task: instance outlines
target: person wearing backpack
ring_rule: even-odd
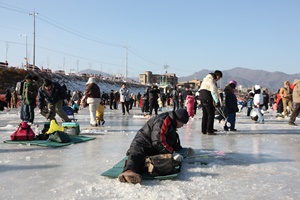
[[[23,85],[22,97],[23,105],[23,110],[20,112],[23,112],[24,120],[22,120],[28,122],[29,125],[32,125],[34,120],[34,109],[36,105],[36,97],[38,92],[38,88],[36,84],[33,80],[33,78],[30,74],[25,77],[25,81]]]
[[[64,101],[65,100],[67,95],[66,92],[59,83],[55,82],[53,82],[49,79],[45,79],[42,86],[39,88],[38,93],[38,106],[40,114],[41,114],[49,120],[55,119],[55,115],[57,114],[61,117],[64,122],[69,122],[71,121],[67,115],[64,111],[62,106]]]

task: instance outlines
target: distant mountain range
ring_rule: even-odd
[[[253,88],[254,85],[257,84],[261,85],[261,87],[266,88],[271,92],[276,92],[283,86],[283,82],[288,80],[292,83],[296,79],[300,79],[300,73],[290,75],[282,72],[270,72],[262,70],[255,70],[237,67],[229,70],[222,70],[223,78],[218,81],[218,87],[224,88],[226,84],[228,84],[231,79],[237,81],[237,84],[247,88]],[[181,77],[178,76],[179,83],[180,82],[192,80],[201,80],[209,73],[214,72],[214,70],[210,70],[204,69],[189,76]]]
[[[228,70],[222,70],[223,78],[218,81],[218,87],[224,88],[226,84],[228,84],[230,80],[235,80],[240,85],[244,88],[253,88],[257,84],[261,85],[261,87],[266,88],[271,92],[276,92],[283,86],[283,82],[288,80],[292,83],[296,79],[300,79],[300,73],[294,74],[288,74],[281,72],[270,72],[262,70],[255,70],[238,67]],[[201,80],[209,73],[214,72],[214,70],[203,69],[203,70],[196,72],[189,76],[181,77],[177,73],[178,81],[181,82],[193,80]],[[87,69],[80,72],[85,73],[102,74],[104,76],[110,77],[114,75],[101,72],[102,71],[92,70]],[[131,77],[129,78],[138,81],[138,77]]]

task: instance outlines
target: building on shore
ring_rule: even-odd
[[[142,84],[147,85],[151,85],[155,84],[156,85],[160,87],[158,88],[170,88],[178,84],[178,77],[174,73],[156,74],[154,74],[150,71],[145,71],[145,73],[141,74],[139,74],[139,83]]]
[[[177,84],[177,88],[180,90],[185,90],[183,89],[187,88],[192,91],[197,91],[199,89],[202,82],[202,80],[190,80],[192,81],[180,82]]]
[[[154,74],[150,71],[145,71],[145,73],[141,74],[139,74],[139,83],[141,84],[150,85],[154,84],[159,85],[161,84],[174,86],[177,85],[178,81],[178,77],[174,73],[158,74]]]

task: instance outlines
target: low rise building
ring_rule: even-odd
[[[177,85],[178,81],[178,77],[174,73],[158,74],[154,74],[150,71],[147,71],[143,74],[139,74],[139,83],[141,84],[150,85],[155,84],[159,86],[162,85],[163,86],[169,85],[173,86]]]

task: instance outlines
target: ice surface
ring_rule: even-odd
[[[299,127],[287,125],[288,119],[279,120],[275,118],[275,111],[270,111],[265,114],[265,124],[256,124],[250,119],[246,117],[245,111],[238,113],[236,127],[239,131],[234,133],[221,131],[215,136],[201,135],[201,111],[182,128],[178,130],[183,146],[194,148],[196,154],[218,152],[219,154],[212,158],[207,158],[208,164],[203,165],[195,160],[191,162],[185,161],[180,174],[177,179],[167,180],[145,180],[140,184],[134,185],[118,182],[118,180],[100,176],[101,173],[110,168],[125,156],[126,151],[137,130],[141,128],[147,119],[133,118],[133,114],[137,114],[141,111],[134,107],[130,115],[121,116],[121,110],[112,110],[105,108],[105,126],[98,129],[87,131],[89,126],[89,114],[87,108],[79,111],[76,117],[83,131],[82,135],[95,136],[95,140],[59,148],[50,148],[33,146],[6,144],[0,143],[0,199],[63,200],[68,199],[72,200],[103,199],[145,199],[149,200],[164,199],[270,199],[300,199],[300,131]],[[20,122],[17,110],[0,112],[0,136],[2,141],[7,140]],[[36,119],[33,129],[36,133],[42,130],[44,118],[36,113]],[[219,123],[216,121],[215,128],[222,131],[224,122]],[[164,108],[165,112],[172,108]],[[295,123],[300,122],[298,117]]]

